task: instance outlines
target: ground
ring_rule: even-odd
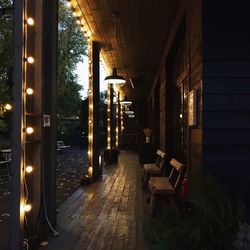
[[[56,173],[57,173],[56,179],[57,195],[56,201],[57,207],[69,197],[80,185],[79,179],[85,171],[86,166],[87,162],[87,154],[86,150],[74,147],[66,150],[58,156],[57,163]],[[8,175],[6,169],[1,169],[0,174],[0,250],[8,250],[8,246],[10,226],[10,211],[11,179]]]

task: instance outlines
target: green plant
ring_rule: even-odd
[[[233,205],[227,195],[211,176],[201,176],[196,183],[199,191],[189,199],[190,208],[186,210],[180,215],[175,211],[167,208],[161,219],[150,219],[145,224],[145,229],[146,237],[153,249],[162,250],[160,249],[169,250],[221,250],[228,249],[231,240],[237,229],[239,221],[243,216],[243,207],[240,205]]]

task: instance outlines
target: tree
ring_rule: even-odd
[[[11,74],[13,62],[13,15],[12,11],[13,9],[12,5],[12,1],[8,0],[1,0],[0,5],[0,105],[10,101],[11,95]]]
[[[10,127],[10,123],[9,114],[7,114],[4,108],[4,105],[11,102],[11,84],[12,86],[11,77],[13,61],[13,42],[12,44],[13,38],[13,2],[10,0],[1,0],[0,3],[0,139],[6,139],[8,136],[8,128]]]
[[[58,36],[58,112],[61,116],[68,117],[76,116],[79,114],[81,106],[81,100],[80,91],[82,88],[78,83],[78,77],[75,72],[78,62],[83,61],[83,56],[87,54],[87,43],[85,37],[83,36],[79,26],[70,11],[65,5],[65,1],[61,0],[59,2],[59,13]]]

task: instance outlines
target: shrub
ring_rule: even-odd
[[[145,235],[150,244],[153,249],[162,250],[160,249],[169,250],[221,250],[228,249],[231,243],[232,238],[236,231],[239,222],[243,216],[243,206],[241,205],[232,204],[228,196],[212,177],[208,176],[201,176],[196,183],[199,191],[199,192],[189,198],[190,208],[184,210],[181,215],[170,208],[166,209],[161,219],[150,219],[145,224]]]

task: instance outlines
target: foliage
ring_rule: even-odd
[[[215,181],[215,180],[208,176],[202,176],[199,180],[199,193],[190,198],[190,209],[185,212],[180,217],[175,210],[168,209],[161,220],[156,219],[152,219],[146,222],[145,228],[147,240],[152,244],[152,249],[177,250],[184,250],[188,249],[197,250],[223,250],[228,248],[233,235],[237,229],[238,224],[243,215],[243,207],[238,205],[232,205],[227,195]]]
[[[75,19],[69,10],[65,5],[65,1],[61,0],[59,2],[59,13],[58,36],[58,113],[65,117],[73,116],[77,116],[80,112],[81,104],[81,100],[80,91],[82,88],[78,83],[78,77],[75,72],[78,62],[82,61],[85,54],[86,56],[87,45],[86,41]]]
[[[100,92],[100,105],[105,105],[107,101],[107,90],[103,90],[105,91]]]
[[[0,109],[5,103],[10,103],[11,95],[11,76],[13,61],[13,32],[12,34],[13,26],[13,13],[12,4],[13,4],[11,0],[1,0],[0,3]],[[4,112],[0,111],[0,139],[4,138],[10,124],[6,121]]]

